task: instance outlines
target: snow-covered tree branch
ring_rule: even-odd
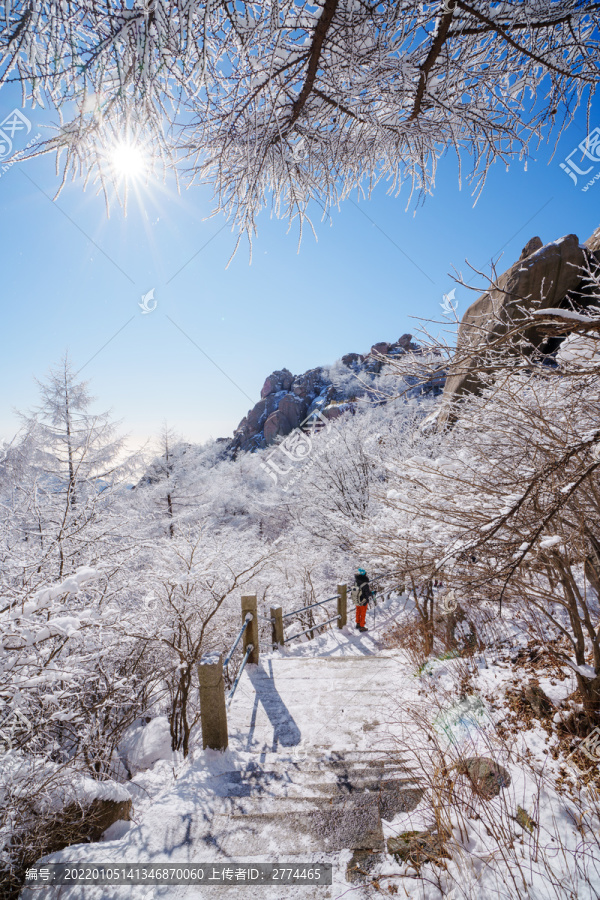
[[[57,106],[62,120],[57,132],[35,151],[62,154],[64,178],[83,172],[110,196],[115,173],[110,162],[116,145],[135,145],[160,166],[184,154],[186,175],[213,183],[218,204],[244,233],[252,234],[257,213],[270,202],[281,215],[304,222],[311,199],[326,211],[353,189],[369,190],[381,177],[389,177],[394,192],[407,180],[423,195],[432,189],[438,156],[450,149],[473,156],[468,179],[480,188],[492,162],[525,157],[528,145],[553,131],[556,137],[569,125],[578,106],[590,102],[598,82],[599,4],[578,0],[549,4],[543,0],[492,0],[364,3],[359,0],[277,0],[231,3],[192,0],[97,4],[67,1],[33,6],[26,0],[7,7],[0,34],[0,72],[3,83],[21,82],[25,98]]]

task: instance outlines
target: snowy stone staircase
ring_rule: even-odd
[[[394,708],[394,697],[387,692],[398,685],[400,658],[392,654],[370,655],[263,658],[259,666],[247,667],[229,712],[230,749],[244,754],[245,768],[221,772],[210,779],[210,790],[219,797],[204,825],[192,837],[194,861],[298,863],[331,862],[334,867],[334,886],[330,889],[319,886],[297,888],[297,897],[336,897],[382,857],[385,845],[382,819],[390,821],[399,813],[414,809],[422,798],[422,788],[399,748],[394,722],[386,722]],[[242,888],[222,885],[211,889],[211,897],[236,895]],[[281,887],[261,887],[262,896],[280,898]],[[362,896],[359,885],[353,885],[354,897]],[[178,897],[187,898],[195,895],[184,889]],[[292,888],[286,887],[286,896],[296,896]]]
[[[398,743],[397,700],[406,669],[400,657],[391,652],[381,653],[365,641],[356,646],[346,639],[330,656],[295,656],[276,653],[262,656],[259,665],[246,666],[228,713],[229,752],[197,751],[171,787],[163,790],[121,836],[108,836],[99,851],[98,845],[74,845],[55,855],[55,861],[106,862],[142,860],[148,863],[248,863],[298,864],[332,863],[333,886],[303,884],[283,888],[287,900],[298,898],[336,899],[351,889],[354,900],[367,896],[369,888],[347,883],[381,859],[384,849],[383,822],[417,806],[423,792]],[[131,900],[167,897],[171,900],[248,896],[247,885],[216,884],[209,886],[131,887]],[[47,891],[48,900],[81,900],[75,888]],[[106,885],[91,900],[119,900],[121,888]],[[282,899],[282,884],[260,886],[261,897],[270,900]]]
[[[246,770],[222,773],[215,780],[214,789],[222,798],[210,822],[210,834],[196,845],[210,846],[220,859],[275,854],[272,858],[322,851],[360,850],[381,851],[384,846],[381,819],[391,820],[400,812],[415,808],[423,793],[398,749],[393,727],[385,723],[393,703],[386,689],[397,680],[399,660],[391,654],[293,658],[269,658],[246,671],[229,713],[230,748],[252,753]]]
[[[383,850],[382,818],[390,820],[400,812],[414,808],[420,800],[421,790],[402,763],[383,760],[374,753],[364,751],[300,761],[267,758],[244,772],[227,773],[219,777],[227,795],[212,819],[207,843],[226,857],[236,858],[268,852],[297,855],[303,852],[350,850]]]

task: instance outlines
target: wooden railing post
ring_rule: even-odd
[[[284,644],[283,616],[281,607],[279,607],[270,609],[270,614],[272,622],[272,639],[273,647],[285,645]]]
[[[245,652],[249,644],[253,644],[253,649],[248,658],[248,662],[252,664],[258,664],[259,660],[259,637],[258,626],[257,595],[242,596],[241,601],[242,621],[244,623],[247,613],[252,613],[252,620],[244,632],[243,643],[243,648]]]
[[[198,666],[198,671],[200,694],[200,711],[203,747],[218,750],[225,750],[228,746],[228,734],[222,654],[213,653],[203,657]]]
[[[337,603],[337,610],[339,618],[337,624],[339,630],[347,624],[347,584],[338,584],[337,589],[338,594]]]

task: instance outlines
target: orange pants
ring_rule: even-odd
[[[357,604],[356,609],[356,623],[358,626],[365,627],[366,617],[368,605],[364,605],[358,606]]]

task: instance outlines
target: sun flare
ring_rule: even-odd
[[[142,176],[145,172],[147,168],[147,161],[144,153],[140,145],[123,142],[115,146],[111,154],[111,161],[115,174],[128,178],[133,178]]]

